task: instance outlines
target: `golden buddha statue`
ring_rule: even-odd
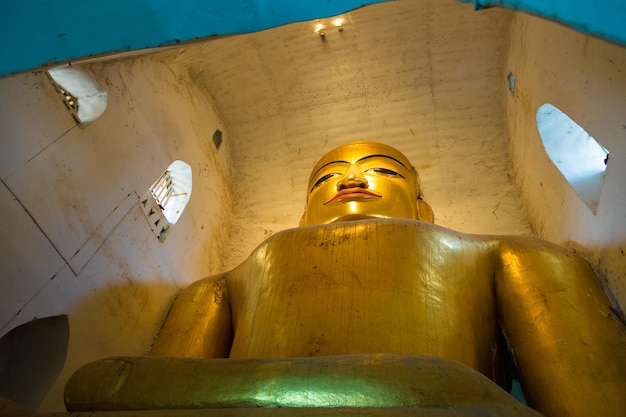
[[[495,383],[507,386],[505,357],[511,357],[530,406],[548,416],[626,416],[626,330],[612,312],[611,304],[587,262],[564,248],[538,239],[524,237],[467,235],[432,224],[433,212],[421,198],[416,173],[407,158],[395,148],[375,142],[353,142],[332,150],[317,163],[309,179],[307,207],[300,226],[268,237],[239,267],[220,275],[202,279],[182,291],[175,301],[148,357],[107,359],[85,366],[72,377],[65,392],[68,410],[190,409],[203,407],[208,415],[311,415],[536,416],[540,414],[515,400]]]

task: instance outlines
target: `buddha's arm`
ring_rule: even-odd
[[[228,357],[233,338],[232,334],[231,313],[228,291],[225,274],[203,279],[194,283],[182,291],[175,300],[170,310],[162,328],[150,351],[149,355],[156,356],[169,356],[199,358],[211,358]]]
[[[624,326],[614,315],[609,301],[589,264],[584,260],[555,245],[535,240],[516,239],[501,244],[501,263],[496,278],[497,304],[503,331],[514,353],[522,383],[533,406],[548,416],[609,416],[626,415],[626,331]]]

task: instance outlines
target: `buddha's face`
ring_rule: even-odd
[[[415,171],[406,157],[394,148],[374,142],[352,142],[331,151],[316,164],[309,181],[307,206],[300,225],[312,225],[374,217],[383,218],[418,218],[417,198],[418,194]]]

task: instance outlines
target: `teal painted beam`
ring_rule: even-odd
[[[227,35],[253,32],[293,22],[337,15],[367,4],[380,2],[384,0],[137,0],[14,0],[3,2],[0,18],[0,76],[35,69],[43,66],[101,54],[158,47],[218,35]]]
[[[619,44],[626,45],[626,25],[623,21],[626,17],[626,0],[502,0],[458,0],[462,2],[473,3],[476,10],[496,6],[508,8],[528,13],[552,20],[566,25],[581,32]]]

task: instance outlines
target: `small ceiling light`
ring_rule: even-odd
[[[328,29],[335,27],[339,32],[343,32],[344,28],[345,19],[342,17],[336,17],[326,20],[316,20],[314,27],[314,32],[320,36],[322,40],[326,40],[326,33]]]
[[[321,36],[319,37],[325,38],[324,26],[321,22],[317,22],[315,26],[315,33],[319,34]]]
[[[341,33],[343,31],[343,27],[342,27],[344,20],[343,18],[336,18],[333,22],[333,23],[338,29]]]

